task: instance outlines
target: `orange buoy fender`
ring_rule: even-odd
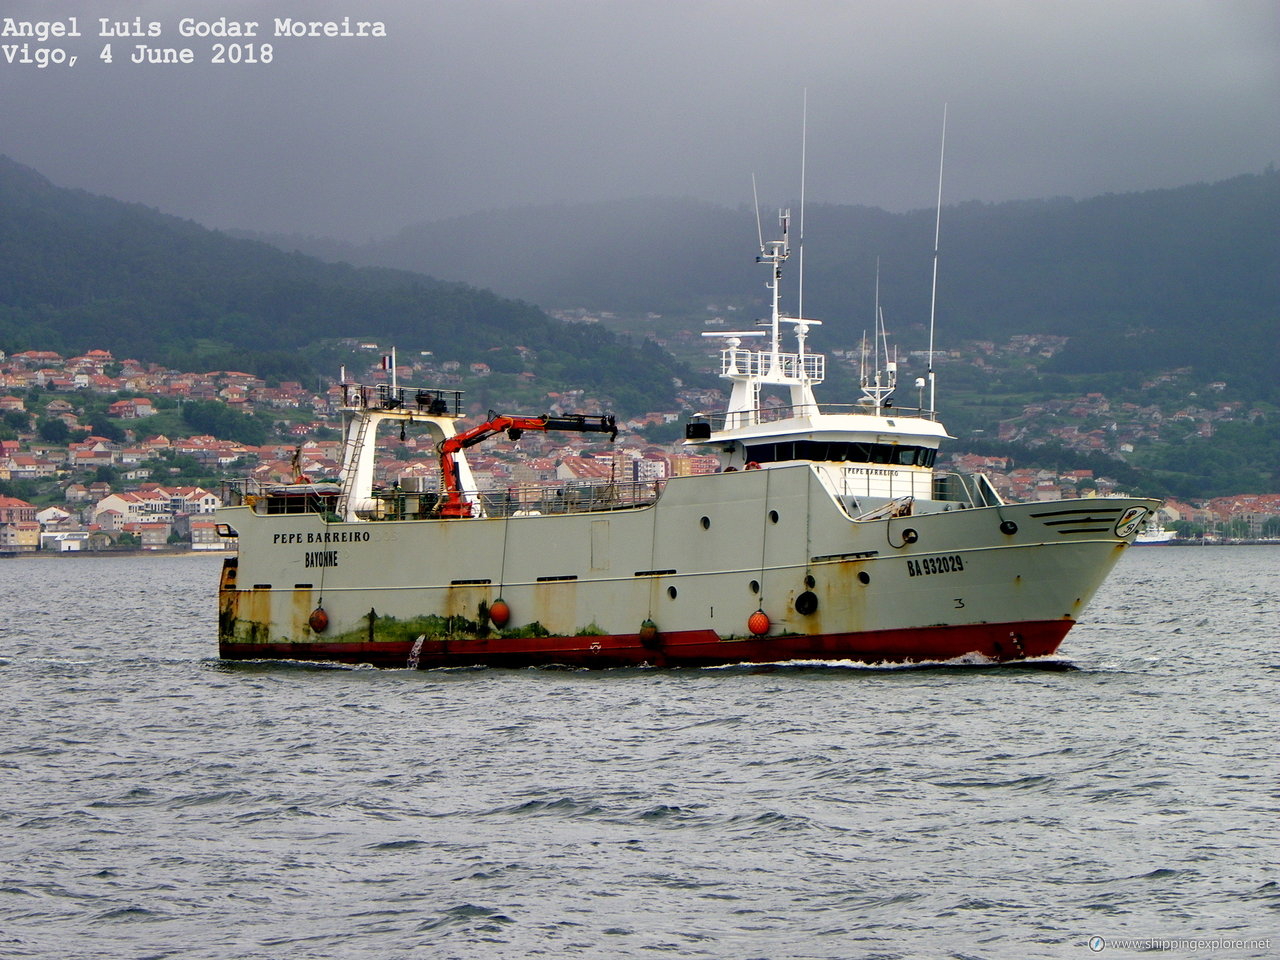
[[[502,598],[498,598],[489,606],[488,615],[491,622],[500,629],[504,627],[509,621],[510,617],[510,610],[508,605]]]
[[[329,619],[325,610],[321,607],[317,607],[310,615],[308,621],[309,625],[314,632],[321,633],[325,631],[329,624]]]
[[[762,609],[759,609],[748,618],[747,625],[750,633],[755,636],[760,636],[766,634],[769,630],[771,625],[768,616],[764,613]]]

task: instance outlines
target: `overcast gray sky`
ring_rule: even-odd
[[[766,206],[798,195],[802,96],[808,89],[808,198],[900,210],[933,206],[943,105],[949,105],[946,201],[1090,196],[1220,179],[1280,162],[1280,4],[1275,0],[372,0],[112,0],[11,0],[0,15],[28,21],[79,17],[80,40],[49,40],[80,58],[74,67],[0,63],[0,150],[61,184],[138,202],[214,226],[368,239],[416,221],[503,206],[647,196],[690,196],[732,205],[749,203],[753,171]],[[211,65],[211,40],[179,36],[182,17],[261,22],[256,42],[274,46],[270,64]],[[387,39],[273,37],[275,17],[384,20]],[[193,49],[193,65],[130,64],[137,43]],[[97,18],[161,22],[159,38],[101,38]],[[110,41],[115,62],[98,59]]]

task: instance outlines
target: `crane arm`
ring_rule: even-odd
[[[511,440],[518,440],[524,431],[563,431],[608,433],[612,442],[617,436],[616,418],[611,415],[591,417],[579,414],[534,417],[496,414],[491,410],[488,419],[477,426],[442,441],[438,446],[441,470],[441,482],[444,495],[440,509],[441,517],[468,517],[472,515],[472,506],[463,497],[458,477],[456,454],[497,434],[505,431]]]

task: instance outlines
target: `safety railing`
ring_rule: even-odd
[[[651,505],[660,497],[665,480],[596,483],[566,482],[539,484],[514,484],[495,491],[463,493],[467,500],[481,504],[473,516],[510,517],[600,512],[632,509]],[[252,478],[223,482],[223,502],[230,506],[249,505],[260,515],[315,513],[333,521],[340,489],[339,484],[330,482],[285,484],[260,482]],[[439,516],[440,496],[436,491],[412,491],[393,486],[372,491],[372,510],[361,510],[361,517],[366,520],[427,519]]]
[[[686,432],[691,439],[698,439],[699,427],[702,433],[716,432],[741,426],[770,423],[801,417],[811,417],[817,415],[853,414],[877,416],[887,418],[899,417],[932,420],[936,419],[936,412],[916,407],[896,406],[875,407],[869,404],[813,404],[789,405],[781,404],[764,406],[748,410],[729,413],[701,414],[691,417]]]
[[[461,400],[463,391],[413,387],[391,387],[387,384],[365,385],[353,383],[342,383],[343,406],[349,409],[380,411],[402,410],[434,416],[461,417],[463,413]]]

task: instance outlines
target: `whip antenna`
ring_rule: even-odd
[[[798,292],[797,317],[803,319],[805,315],[803,309],[804,261],[803,251],[804,245],[805,187],[807,132],[807,87],[803,92],[801,162],[800,197],[799,237],[798,244]]]
[[[752,173],[753,199],[757,224],[759,250],[763,253],[764,247],[762,228],[755,173]]]
[[[947,117],[947,106],[944,102],[944,114],[943,118],[935,228],[935,242],[933,258],[928,357],[928,375],[930,399],[929,407],[931,415],[936,415],[934,356],[935,349],[934,345],[935,329],[938,258],[940,231],[940,223],[945,155],[945,144]]]

